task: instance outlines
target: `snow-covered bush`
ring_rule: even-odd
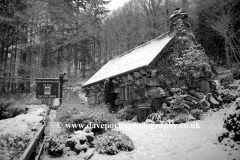
[[[233,84],[234,79],[233,78],[233,74],[230,72],[219,76],[218,79],[219,81],[222,86],[227,87],[227,85],[231,84],[232,82]]]
[[[233,78],[236,79],[240,79],[240,68],[235,68],[231,70],[232,74],[233,74]]]
[[[191,112],[192,116],[198,120],[202,119],[201,118],[202,113],[203,115],[203,111],[199,109],[193,109]]]
[[[238,98],[231,106],[229,109],[229,111],[225,117],[224,118],[224,123],[223,127],[224,127],[220,134],[218,136],[218,141],[222,144],[226,146],[228,146],[235,149],[236,150],[240,150],[240,98]]]
[[[30,137],[26,132],[25,134],[21,134],[17,135],[10,134],[0,135],[0,159],[2,160],[19,159],[20,157],[23,153],[27,147],[29,143],[30,139]]]
[[[229,112],[226,116],[224,120],[224,125],[223,127],[227,129],[229,133],[228,137],[234,140],[235,141],[240,141],[240,98],[238,98],[232,105]]]
[[[120,152],[121,151],[131,151],[135,148],[134,147],[132,140],[127,136],[118,131],[112,130],[110,131],[108,131],[102,135],[97,136],[97,137],[94,142],[96,150],[100,153],[103,154],[107,154],[114,155]]]
[[[19,103],[17,99],[10,98],[12,99],[1,98],[0,101],[0,120],[3,119],[11,118],[21,114],[25,112],[26,108],[26,106],[20,102]]]
[[[174,118],[174,123],[176,124],[185,123],[189,121],[188,115],[186,114],[181,114],[183,113],[180,114]]]
[[[131,106],[127,106],[125,107],[119,111],[116,115],[117,118],[122,121],[126,120],[130,120],[134,118],[135,115],[136,117],[137,113],[137,108],[135,108]]]
[[[56,134],[50,136],[46,136],[45,139],[45,150],[48,152],[46,153],[52,157],[61,157],[63,155],[63,151],[65,144],[65,142],[62,136],[62,139],[61,136]]]
[[[116,124],[118,120],[117,119],[114,115],[108,112],[108,108],[105,106],[100,106],[92,108],[86,105],[77,103],[78,102],[72,102],[70,103],[63,103],[59,109],[58,110],[58,116],[61,123],[66,124],[79,124],[83,125],[81,129],[79,126],[76,128],[66,128],[67,132],[71,132],[75,130],[83,129],[83,128],[91,123],[92,124],[92,130],[96,135],[104,132],[106,130],[99,125],[104,124]]]
[[[194,90],[199,89],[199,82],[200,78],[211,78],[212,74],[211,66],[208,58],[203,49],[201,45],[197,44],[194,36],[191,31],[186,28],[180,20],[177,23],[176,35],[173,40],[171,45],[168,48],[162,55],[162,56],[158,62],[158,69],[163,75],[166,80],[171,81],[174,87],[180,87],[185,86],[189,89],[193,89]]]
[[[6,114],[6,110],[11,104],[8,100],[6,103],[6,99],[0,99],[0,120],[6,118],[8,118],[8,115]]]

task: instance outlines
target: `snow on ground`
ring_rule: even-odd
[[[130,159],[137,160],[226,160],[232,156],[228,156],[230,151],[223,151],[224,147],[220,144],[216,145],[212,143],[217,141],[217,134],[222,130],[224,113],[228,112],[228,109],[222,109],[211,116],[207,117],[203,120],[188,122],[187,125],[199,123],[200,129],[173,129],[153,128],[149,129],[149,124],[137,124],[141,126],[137,128],[128,129],[127,127],[123,127],[119,128],[119,130],[129,136],[134,142],[135,148],[131,153],[123,152],[114,156],[110,156],[104,155],[94,154],[91,160],[126,160]],[[230,153],[231,154],[238,154],[236,160],[240,160],[240,153]],[[129,122],[125,122],[121,125],[133,124]],[[179,123],[176,127],[180,127]],[[148,126],[148,130],[147,128],[143,126]]]
[[[26,107],[29,108],[27,114],[23,114],[16,116],[17,117],[1,120],[0,121],[0,134],[14,134],[25,133],[33,131],[37,131],[41,126],[42,125],[41,122],[43,119],[45,115],[47,108],[47,106],[45,105],[30,105]]]

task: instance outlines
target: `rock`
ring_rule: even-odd
[[[165,96],[166,95],[163,89],[159,87],[150,87],[148,90],[148,96],[152,97],[153,98],[161,98]]]
[[[199,99],[190,95],[186,94],[185,95],[181,95],[182,98],[187,101],[192,102],[194,103],[199,101]]]
[[[32,126],[31,129],[33,131],[37,131],[37,127],[36,126]]]
[[[148,74],[146,70],[145,69],[141,69],[140,72],[140,73],[145,75]]]
[[[139,72],[134,72],[134,75],[135,79],[141,78],[142,76],[143,75]]]
[[[210,103],[210,107],[213,108],[218,108],[219,107],[219,103],[210,93],[208,96],[208,102]]]
[[[123,81],[123,82],[127,82],[128,80],[127,76],[123,76],[121,77]]]
[[[157,71],[159,70],[155,69],[150,69],[151,75],[151,77],[157,77]]]
[[[66,155],[69,156],[76,156],[78,154],[76,152],[69,150],[70,151],[66,151]]]
[[[143,80],[144,83],[149,86],[161,86],[161,83],[159,79],[157,78],[150,78],[144,77]]]
[[[231,71],[224,74],[225,75],[220,75],[218,79],[219,79],[220,84],[225,87],[229,84],[231,84],[233,81],[233,76],[231,72]]]
[[[77,142],[71,141],[67,141],[65,145],[67,149],[71,150],[72,152],[74,150],[76,143]]]
[[[210,108],[210,104],[205,98],[201,100],[198,102],[199,107],[205,110],[208,110]]]
[[[64,145],[67,147],[69,147],[70,151],[73,151],[77,153],[78,154],[82,152],[84,152],[83,155],[87,157],[89,157],[90,156],[88,151],[92,142],[94,139],[94,133],[92,132],[90,127],[85,127],[82,132],[80,129],[79,131],[75,131],[74,134],[70,135],[71,136],[67,139],[67,143]],[[91,150],[92,152],[92,149]]]
[[[86,153],[85,153],[83,157],[85,159],[83,160],[87,160],[90,159],[93,155],[95,151],[95,148],[92,148],[88,149]]]
[[[209,93],[211,90],[210,91],[210,86],[209,82],[205,80],[201,80],[200,84],[200,88],[201,92],[205,93]]]
[[[129,81],[134,81],[134,77],[130,74],[129,75],[128,73],[127,78]]]
[[[150,119],[146,119],[145,123],[146,122],[148,124],[154,124],[155,122],[154,121]]]
[[[138,122],[137,115],[135,116],[134,117],[131,121],[134,122]]]
[[[203,98],[203,94],[201,94],[193,90],[190,90],[189,93],[190,94],[199,99],[202,99]]]
[[[115,84],[119,84],[120,83],[117,79],[113,79],[112,82]]]
[[[120,93],[120,88],[118,87],[119,88],[114,88],[114,93]]]
[[[141,79],[137,80],[136,79],[135,84],[139,86],[142,84],[143,84],[143,80]]]
[[[197,119],[190,114],[189,116],[188,114],[188,119],[189,121],[193,121]]]
[[[222,85],[221,84],[219,80],[213,80],[214,83],[218,86]]]
[[[174,93],[182,93],[184,91],[180,88],[171,88],[170,91]]]

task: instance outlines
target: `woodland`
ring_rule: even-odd
[[[169,32],[169,18],[176,8],[182,7],[189,15],[189,21],[193,32],[198,43],[202,45],[208,57],[219,65],[223,65],[231,70],[233,64],[239,64],[240,60],[240,16],[238,8],[240,7],[240,1],[236,0],[136,0],[132,0],[117,10],[111,11],[107,10],[106,5],[111,1],[103,0],[1,0],[0,7],[0,93],[30,92],[30,87],[35,78],[51,78],[58,77],[60,73],[66,72],[69,79],[77,79],[81,77],[85,77],[93,74],[111,59],[164,33]]]

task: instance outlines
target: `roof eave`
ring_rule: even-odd
[[[82,87],[84,88],[89,86],[92,85],[96,84],[103,81],[107,79],[109,79],[117,77],[122,76],[129,73],[140,70],[143,68],[149,67],[149,63],[148,65],[145,65],[132,70],[130,70],[126,72],[112,76],[105,79],[100,80],[92,83],[90,83],[86,85],[84,84]]]

